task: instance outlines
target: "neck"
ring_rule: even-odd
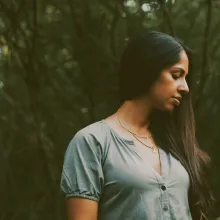
[[[131,129],[139,134],[146,134],[150,121],[150,117],[152,109],[149,104],[140,99],[136,100],[133,100],[125,101],[122,105],[118,110],[116,114],[120,120],[126,127]]]

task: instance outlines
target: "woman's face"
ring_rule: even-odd
[[[163,70],[161,74],[157,80],[152,87],[148,95],[148,97],[153,108],[156,108],[163,111],[171,111],[176,107],[180,105],[182,97],[187,93],[189,92],[189,89],[186,80],[186,76],[188,73],[189,60],[184,50],[180,54],[180,58],[179,62],[168,68]]]

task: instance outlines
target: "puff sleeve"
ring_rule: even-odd
[[[92,134],[85,134],[80,130],[74,137],[67,148],[65,153],[63,166],[61,178],[61,189],[66,197],[79,197],[97,201],[100,199],[104,183],[104,179],[102,167],[102,152],[101,147],[99,143]]]

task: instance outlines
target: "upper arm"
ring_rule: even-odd
[[[98,202],[96,201],[86,199],[82,198],[76,198],[72,197],[67,199],[67,210],[68,220],[97,220],[98,218]]]
[[[98,203],[100,199],[104,183],[104,177],[102,167],[102,152],[99,143],[95,140],[93,136],[87,135],[77,134],[70,143],[65,153],[64,162],[61,179],[61,188],[65,195],[67,199],[67,203],[69,218],[70,220],[74,219],[81,220],[94,219],[96,220],[97,218]]]

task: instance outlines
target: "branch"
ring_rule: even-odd
[[[80,64],[82,77],[84,82],[83,89],[85,92],[90,104],[89,109],[90,123],[95,121],[95,120],[94,107],[95,109],[93,98],[92,88],[89,82],[88,82],[85,70],[83,69],[83,65],[84,65],[82,61],[83,58],[78,56],[76,59]],[[84,43],[87,39],[88,41],[88,36],[87,36],[85,28],[83,26],[76,17],[74,8],[73,1],[69,0],[68,1],[68,2],[72,19],[72,20],[76,34],[75,36],[80,43]],[[73,49],[74,48],[76,44],[76,43],[73,38],[72,45]],[[88,8],[86,5],[86,10],[88,10]],[[86,16],[88,16],[87,14]]]
[[[200,11],[198,9],[196,14],[195,12],[195,15],[191,21],[190,22],[189,32],[187,40],[192,38],[192,33],[194,30],[195,24],[196,26],[197,19],[200,15]]]
[[[0,9],[2,9],[2,12],[6,15],[8,20],[10,23],[9,27],[8,28],[5,32],[5,36],[6,34],[8,37],[8,42],[10,37],[11,37],[10,34],[14,35],[15,39],[17,39],[17,30],[21,34],[24,39],[28,38],[24,31],[20,26],[19,19],[18,21],[19,13],[23,12],[20,9],[21,7],[15,12],[11,9],[6,6],[1,0],[0,3]],[[25,0],[21,0],[23,1],[20,3],[24,4]],[[29,47],[28,43],[29,43],[26,39],[27,45],[27,47]]]
[[[111,25],[110,36],[110,44],[113,57],[116,57],[117,52],[115,51],[117,51],[116,48],[117,50],[115,43],[115,38],[116,30],[118,22],[121,17],[120,12],[120,6],[121,8],[120,4],[119,7],[115,4],[114,8],[111,9],[112,14],[114,15],[113,18]],[[108,4],[104,5],[107,6],[107,5]]]
[[[169,33],[173,36],[175,36],[175,32],[173,26],[173,24],[172,24],[170,16],[166,8],[166,5],[165,0],[158,0],[158,2],[162,11],[164,20],[166,21],[168,27]]]
[[[219,41],[220,43],[220,38],[219,38],[215,41],[216,43],[214,45],[211,53],[213,58],[217,57],[216,56],[216,52],[217,53],[220,47]]]
[[[202,48],[202,68],[200,78],[200,82],[198,90],[198,93],[196,93],[200,96],[197,96],[195,104],[195,108],[196,110],[199,106],[204,90],[206,83],[206,81],[209,75],[208,73],[209,71],[209,56],[208,58],[209,50],[209,40],[211,27],[212,17],[212,0],[206,0],[207,2],[207,10],[206,21],[205,26],[203,43]]]
[[[32,70],[32,74],[34,77],[34,70],[35,72],[34,63],[33,61],[35,56],[36,50],[36,46],[37,30],[37,20],[38,22],[37,13],[37,0],[32,0],[32,8],[33,16],[31,20],[32,20],[32,25],[29,26],[32,26],[32,36],[30,46],[27,51],[28,55],[28,59],[27,64]],[[30,76],[30,71],[27,76],[28,79]]]
[[[79,19],[76,18],[74,7],[73,2],[72,0],[67,0],[69,5],[70,11],[71,16],[74,28],[76,32],[76,33],[77,40],[79,40],[81,44],[84,40],[84,37],[85,31],[83,27],[79,22]]]
[[[114,14],[116,9],[109,4],[111,2],[109,1],[110,2],[107,1],[99,0],[97,1],[107,9],[110,10],[108,11]],[[118,2],[117,3],[119,7],[119,10],[124,13],[126,14],[126,8],[125,10],[124,0],[121,0],[117,1],[114,3]]]
[[[33,30],[32,45],[32,52],[34,56],[35,52],[36,40],[38,30],[37,29],[37,21],[38,23],[37,12],[38,9],[37,4],[37,0],[33,0]]]

